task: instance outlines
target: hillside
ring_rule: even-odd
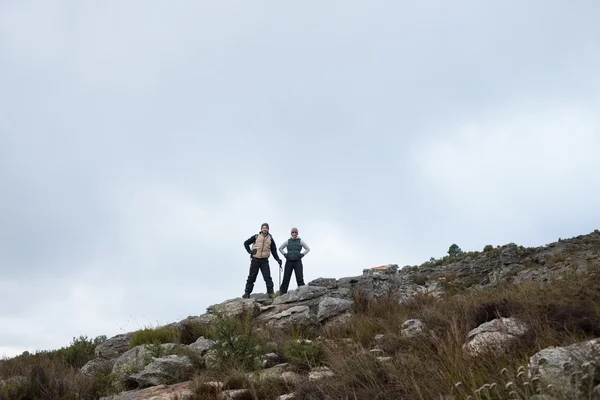
[[[456,247],[449,256],[414,266],[387,265],[365,269],[361,275],[341,278],[322,277],[272,300],[264,294],[253,294],[250,299],[234,298],[208,307],[205,313],[164,326],[145,329],[108,338],[79,338],[64,349],[28,354],[0,361],[0,400],[51,399],[306,399],[600,399],[600,231],[529,249],[512,243],[465,254]]]

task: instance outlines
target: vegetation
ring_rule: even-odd
[[[145,328],[136,332],[133,336],[130,342],[130,348],[145,344],[157,346],[158,345],[168,343],[180,343],[180,331],[174,327],[160,326],[155,328]]]
[[[587,274],[568,273],[544,284],[533,281],[517,285],[507,284],[488,290],[465,290],[471,283],[454,284],[451,276],[440,282],[447,292],[443,298],[421,293],[401,304],[394,298],[375,299],[360,291],[354,291],[354,306],[350,320],[343,325],[283,330],[256,325],[251,312],[234,317],[219,316],[209,325],[190,325],[179,328],[167,327],[140,330],[134,336],[132,346],[139,344],[158,346],[162,343],[192,343],[201,335],[216,342],[207,356],[194,360],[195,377],[191,386],[196,399],[219,399],[214,382],[222,382],[223,389],[247,389],[248,399],[274,399],[279,395],[294,392],[302,399],[488,399],[528,399],[537,393],[553,395],[556,399],[569,398],[592,399],[591,389],[600,383],[600,369],[593,364],[586,365],[587,373],[573,378],[574,385],[581,389],[577,397],[570,397],[559,391],[564,387],[543,386],[536,378],[527,376],[527,364],[534,353],[551,346],[563,346],[600,336],[600,266],[589,262]],[[78,369],[93,357],[93,348],[106,339],[79,337],[64,349],[23,355],[0,362],[0,400],[51,399],[97,399],[114,391],[114,379],[108,370],[91,377],[82,374]],[[523,337],[499,353],[471,356],[463,348],[468,332],[483,323],[499,317],[514,317],[526,323],[530,329]],[[270,352],[277,353],[277,362],[288,363],[290,373],[295,373],[296,379],[267,376],[258,379],[263,355]],[[427,334],[410,338],[402,334],[402,323],[416,317],[427,325]],[[316,381],[306,378],[309,370],[326,366],[334,376]],[[426,274],[414,273],[413,281],[419,285],[427,282]],[[469,256],[457,247],[447,257],[461,258]],[[487,246],[483,254],[487,255],[498,250]],[[556,255],[553,262],[564,262],[564,256]]]

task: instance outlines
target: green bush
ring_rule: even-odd
[[[85,335],[78,338],[74,338],[70,346],[60,350],[65,359],[66,363],[73,368],[80,368],[89,361],[94,358],[94,351],[97,345],[106,340],[106,336],[100,336],[93,340],[88,339]]]
[[[484,253],[485,252],[491,251],[495,248],[491,245],[489,244],[487,245],[483,248]]]
[[[130,348],[132,348],[143,344],[156,345],[167,343],[180,343],[180,334],[179,330],[173,327],[161,326],[163,327],[151,328],[146,328],[136,332],[132,337],[130,343]]]
[[[258,368],[261,343],[255,330],[253,324],[253,314],[250,312],[244,312],[240,315],[230,317],[217,314],[217,315],[211,326],[210,336],[216,342],[212,348],[214,356],[218,364],[223,368],[227,368],[240,367],[246,370],[253,370]]]

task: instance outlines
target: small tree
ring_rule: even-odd
[[[452,244],[449,248],[448,253],[450,257],[455,257],[463,253],[463,252],[457,244]]]

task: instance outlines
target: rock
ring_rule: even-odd
[[[279,360],[279,356],[275,353],[270,353],[263,355],[261,358],[261,365],[263,369],[272,367],[276,365]]]
[[[214,346],[214,341],[200,337],[193,343],[189,345],[188,344],[188,348],[198,354],[198,355],[202,356],[209,350]]]
[[[487,351],[501,351],[505,349],[507,345],[517,339],[527,331],[527,326],[513,318],[500,318],[482,324],[468,333],[468,342],[463,345],[463,349],[473,355],[478,355]]]
[[[309,326],[317,323],[316,316],[310,313],[310,310],[308,306],[294,306],[278,314],[272,315],[267,324],[268,325],[277,328],[288,328],[294,326]]]
[[[393,358],[389,356],[378,356],[380,357],[376,357],[376,361],[383,364],[391,363],[393,360]]]
[[[226,301],[222,303],[217,304],[207,307],[207,311],[212,314],[221,315],[225,317],[230,317],[240,315],[244,313],[245,311],[250,312],[254,317],[260,313],[260,306],[257,302],[255,298],[244,299],[240,298],[235,298]]]
[[[96,358],[89,361],[83,366],[79,369],[83,374],[89,376],[104,372],[110,373],[113,367],[116,360],[114,359],[110,360],[98,358]]]
[[[349,309],[353,306],[354,302],[350,300],[339,299],[335,298],[327,297],[319,303],[317,317],[318,321],[321,322],[331,317],[341,314]]]
[[[256,373],[248,373],[247,376],[251,379],[256,381],[258,380],[262,380],[271,378],[276,379],[280,378],[283,373],[289,370],[290,367],[288,363],[282,363],[266,369],[259,371]]]
[[[337,280],[337,287],[340,288],[344,288],[350,290],[350,291],[355,288],[356,284],[361,281],[361,276],[356,276],[354,277],[347,277],[341,278]]]
[[[135,332],[128,332],[130,333],[120,334],[108,339],[100,344],[95,348],[95,357],[103,359],[113,359],[118,357],[124,353],[129,350],[129,344]]]
[[[115,395],[111,395],[106,397],[103,397],[99,400],[171,400],[175,399],[182,400],[190,400],[194,398],[194,396],[191,390],[192,381],[188,381],[172,385],[161,385],[139,390],[126,391]]]
[[[337,282],[335,278],[318,278],[308,283],[309,286],[313,286],[324,287],[328,289],[337,289],[338,287]]]
[[[333,377],[335,374],[327,367],[316,367],[311,369],[309,373],[308,378],[310,381],[314,381],[323,379],[329,377]]]
[[[305,285],[295,290],[289,292],[274,299],[272,304],[280,304],[287,303],[298,302],[315,298],[325,295],[328,289],[324,287]]]
[[[419,285],[412,283],[403,283],[399,285],[397,289],[394,290],[399,303],[406,303],[419,294],[429,294],[435,297],[439,298],[445,293],[441,285],[438,281],[428,281],[423,285]]]
[[[169,355],[164,357],[155,358],[139,372],[129,376],[129,379],[136,381],[142,387],[154,386],[164,384],[168,384],[190,380],[194,372],[192,364],[187,356]]]
[[[518,284],[526,282],[536,281],[541,282],[545,282],[549,280],[552,274],[552,272],[548,268],[545,267],[537,269],[528,269],[518,272],[514,279],[513,283]]]
[[[156,354],[149,350],[152,347],[145,345],[139,345],[123,353],[115,362],[112,369],[112,373],[119,376],[124,376],[141,371],[152,359]],[[172,343],[168,344],[164,344],[160,345],[160,355],[166,355],[172,353],[173,351],[181,346]]]
[[[345,299],[352,300],[352,294],[350,290],[351,289],[343,288],[339,288],[337,289],[333,289],[328,291],[328,296],[334,298],[340,298]]]
[[[593,371],[594,366],[590,363],[597,363],[600,352],[600,338],[590,340],[563,347],[550,347],[542,350],[530,357],[529,370],[531,376],[539,376],[542,380],[560,385],[560,382],[568,383],[571,374],[576,371],[580,371],[584,373],[590,373],[589,369]]]
[[[402,336],[410,338],[417,337],[421,335],[426,332],[427,328],[424,322],[418,319],[409,319],[403,323],[401,333]]]
[[[469,332],[467,337],[470,338],[484,332],[499,332],[504,333],[515,336],[520,336],[526,333],[528,329],[526,325],[512,317],[510,318],[500,318],[489,321],[482,324]]]

